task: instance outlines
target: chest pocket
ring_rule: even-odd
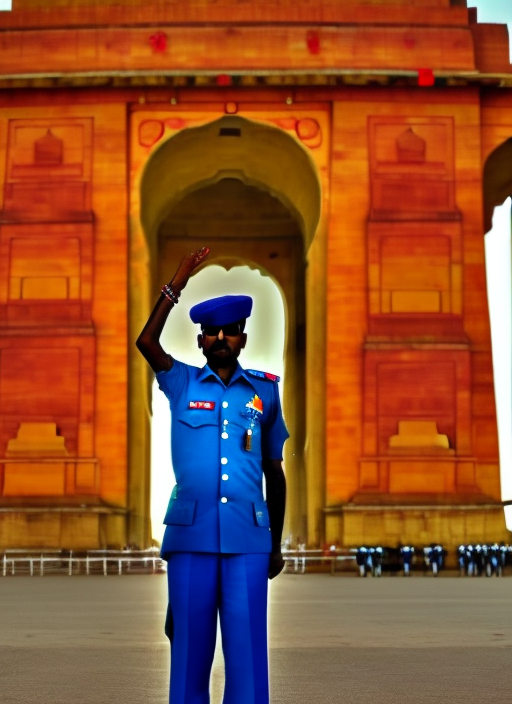
[[[172,415],[172,420],[177,420],[181,423],[192,428],[196,428],[204,426],[218,426],[218,415],[216,411],[200,409],[188,409],[178,410]]]

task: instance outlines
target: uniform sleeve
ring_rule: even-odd
[[[289,436],[289,434],[283,419],[279,394],[277,383],[272,383],[271,400],[270,412],[268,417],[264,426],[264,432],[262,440],[262,457],[265,459],[282,459],[283,455],[283,447],[284,443]]]
[[[179,397],[184,391],[187,385],[188,379],[188,366],[185,364],[177,360],[173,360],[173,365],[170,370],[162,371],[156,373],[155,376],[161,390],[166,396],[172,406],[173,400]]]

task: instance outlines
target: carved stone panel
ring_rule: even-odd
[[[5,337],[0,340],[0,496],[28,496],[69,495],[99,492],[99,475],[94,446],[94,366],[95,350],[94,339],[91,335],[71,336],[58,337]]]
[[[17,327],[55,325],[59,327],[90,324],[91,316],[93,258],[93,226],[88,223],[25,223],[0,227],[0,326]]]
[[[368,226],[369,335],[379,338],[465,341],[462,319],[463,268],[461,220],[456,204],[454,148],[454,123],[451,117],[417,117],[373,116],[368,119],[371,203]]]
[[[92,118],[61,118],[57,119],[14,119],[9,121],[8,132],[8,144],[4,207],[4,217],[29,219],[70,219],[83,218],[91,209]]]
[[[471,384],[469,351],[462,348],[438,349],[433,345],[422,348],[368,348],[365,353],[364,425],[363,452],[360,468],[360,489],[389,493],[452,493],[468,487],[476,492],[472,443],[470,394]]]
[[[417,118],[413,117],[375,116],[369,118],[370,173],[371,177],[371,220],[420,220],[459,219],[455,198],[454,155],[454,126],[452,117]]]

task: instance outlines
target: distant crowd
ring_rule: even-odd
[[[397,548],[387,548],[380,546],[360,546],[355,550],[356,556],[356,562],[360,577],[370,576],[381,577],[383,566],[391,571],[396,571],[399,567],[405,576],[410,575],[413,562],[417,565],[419,561],[425,571],[429,571],[436,577],[443,568],[447,553],[442,544],[432,543],[422,548],[416,548],[411,545],[402,545]],[[512,563],[512,547],[503,543],[496,543],[489,544],[483,543],[460,545],[457,550],[457,559],[461,576],[502,576],[506,566]]]
[[[507,564],[512,564],[512,547],[503,543],[499,544],[495,543],[491,545],[484,544],[468,545],[460,545],[458,549],[458,561],[461,574],[469,576],[478,576],[485,575],[489,577],[494,575],[501,576]]]

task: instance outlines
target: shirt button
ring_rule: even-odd
[[[221,499],[221,503],[225,503],[223,504],[227,503],[228,499],[226,497],[222,497]]]
[[[223,401],[222,403],[222,407],[225,408],[227,408],[229,404],[228,403],[227,401]]]
[[[228,459],[224,457],[221,458],[221,463],[222,465],[226,465],[228,463]]]
[[[226,419],[223,420],[223,425],[228,425],[229,421]]]
[[[221,435],[222,439],[228,439],[229,436],[227,432],[223,432]]]
[[[227,474],[223,474],[222,476],[222,480],[227,481],[229,479],[229,475]]]

